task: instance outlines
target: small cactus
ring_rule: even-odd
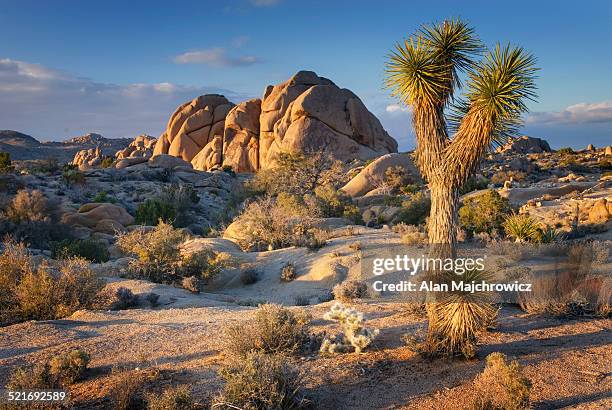
[[[342,353],[354,351],[359,354],[372,343],[375,338],[379,333],[379,329],[369,329],[364,326],[363,314],[352,308],[346,308],[341,302],[336,302],[324,316],[324,319],[339,322],[343,328],[343,332],[332,339],[325,338],[320,349],[321,352],[330,353]]]

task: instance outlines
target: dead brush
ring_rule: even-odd
[[[503,409],[514,410],[525,409],[529,407],[529,399],[531,387],[531,381],[524,376],[522,367],[515,361],[508,363],[504,354],[497,352],[488,355],[486,359],[486,366],[483,372],[477,376],[473,383],[473,389],[472,408],[475,410],[484,410]]]
[[[254,350],[270,354],[280,353],[292,354],[301,350],[309,340],[309,324],[311,317],[302,310],[291,310],[275,304],[263,304],[256,309],[252,319],[228,326],[225,330],[225,338],[224,349],[229,354],[243,357]]]

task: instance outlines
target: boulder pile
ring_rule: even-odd
[[[252,172],[258,169],[272,167],[279,153],[287,151],[302,152],[325,150],[333,157],[340,160],[369,159],[397,151],[397,142],[385,131],[380,122],[350,90],[340,88],[331,81],[308,71],[300,71],[284,83],[266,87],[262,99],[254,99],[243,102],[235,106],[222,96],[214,94],[201,96],[178,107],[169,120],[167,128],[155,148],[153,155],[167,154],[181,158],[192,163],[196,170],[209,170],[227,165],[237,172]]]

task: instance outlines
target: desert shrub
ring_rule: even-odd
[[[184,385],[182,386],[170,387],[165,389],[160,395],[152,394],[146,395],[147,407],[150,410],[188,410],[193,408],[195,404],[188,386]]]
[[[240,280],[243,285],[251,285],[255,283],[259,280],[259,274],[257,270],[253,267],[251,267],[241,271],[240,276]]]
[[[100,263],[107,262],[110,257],[107,247],[101,242],[94,239],[87,239],[83,240],[75,239],[65,239],[58,242],[53,241],[50,244],[52,254],[51,257],[55,259],[64,259],[74,257],[81,257],[89,261],[96,263]]]
[[[153,226],[151,225],[157,225],[159,221],[163,221],[165,223],[173,224],[177,216],[176,209],[171,203],[155,198],[146,200],[137,207],[135,219],[137,224]]]
[[[19,317],[24,320],[30,319],[39,320],[57,319],[68,316],[78,310],[91,307],[97,294],[102,287],[102,282],[91,269],[88,262],[83,259],[73,258],[59,261],[56,265],[39,264],[35,269],[29,269],[24,272],[13,290],[18,310]]]
[[[149,303],[151,307],[155,307],[159,305],[159,301],[160,295],[156,293],[152,292],[148,292],[150,293],[146,293],[144,299]]]
[[[208,249],[203,249],[201,250],[181,255],[181,258],[178,266],[181,276],[188,277],[193,276],[204,282],[211,280],[221,273],[222,270],[233,266],[233,261],[230,254],[221,252],[216,253]]]
[[[193,213],[191,210],[194,205],[198,203],[200,199],[196,190],[189,185],[183,184],[171,184],[170,186],[164,187],[159,195],[158,199],[161,203],[168,204],[175,209],[174,226],[179,227],[184,227],[189,225],[193,220]]]
[[[483,177],[479,176],[472,176],[467,180],[459,190],[460,195],[462,195],[473,191],[480,190],[487,188],[489,183],[489,180]]]
[[[352,206],[352,203],[349,197],[344,194],[330,185],[317,186],[314,191],[318,210],[323,217],[342,217],[346,208]]]
[[[300,372],[294,367],[288,363],[286,358],[280,355],[269,355],[254,351],[249,353],[242,359],[235,359],[220,369],[220,374],[226,382],[221,395],[216,400],[215,408],[224,404],[246,410],[269,409],[299,409],[308,408],[312,405],[302,394],[303,381]]]
[[[358,312],[351,308],[347,308],[337,301],[324,316],[324,319],[338,322],[342,327],[343,332],[332,338],[325,338],[321,344],[320,351],[326,353],[336,353],[353,352],[360,353],[371,344],[379,333],[379,329],[372,329],[366,328],[364,323],[363,314]]]
[[[418,225],[423,224],[429,215],[431,204],[431,200],[422,192],[418,192],[402,203],[402,209],[394,219],[394,223],[404,223],[410,225]]]
[[[561,155],[569,154],[573,154],[574,152],[574,150],[570,147],[564,147],[557,150],[558,155],[559,154],[563,154]]]
[[[194,276],[188,276],[190,277],[185,277],[182,279],[181,286],[185,289],[193,293],[199,293],[201,289],[201,280]]]
[[[523,375],[523,369],[516,360],[508,363],[505,355],[499,352],[495,352],[488,355],[486,359],[486,366],[483,372],[475,379],[473,384],[474,392],[472,407],[479,410],[492,410],[496,409],[511,410],[525,409],[529,407],[529,398],[531,386],[530,380]]]
[[[396,166],[388,167],[385,171],[384,177],[381,185],[387,188],[391,192],[398,192],[404,187],[408,185],[414,184],[415,180],[413,176],[401,165]]]
[[[112,166],[114,162],[114,158],[109,156],[107,156],[103,158],[100,164],[100,167],[103,168],[109,168]]]
[[[358,206],[350,204],[345,204],[341,216],[346,219],[357,225],[363,225],[364,223],[361,213]]]
[[[313,236],[313,223],[312,218],[305,216],[296,216],[291,213],[283,206],[279,206],[273,197],[264,197],[250,203],[236,220],[241,228],[239,243],[243,249],[254,249],[258,250],[273,249],[297,245],[305,245]]]
[[[405,195],[411,195],[416,193],[422,189],[421,185],[417,184],[408,184],[401,187],[400,188],[400,192]]]
[[[20,190],[13,199],[5,211],[6,215],[13,223],[17,224],[33,222],[48,222],[54,215],[56,208],[40,190]]]
[[[490,234],[495,230],[501,230],[505,217],[512,211],[508,200],[502,197],[494,190],[489,190],[484,193],[477,196],[465,199],[463,205],[459,210],[459,218],[461,226],[469,232],[472,233],[486,232]]]
[[[332,291],[335,299],[340,300],[344,302],[351,302],[356,299],[367,298],[368,296],[368,288],[366,283],[361,281],[349,280],[335,285]]]
[[[116,244],[120,250],[129,255],[137,258],[129,264],[130,274],[156,282],[163,282],[171,280],[178,276],[177,267],[180,260],[180,253],[179,246],[184,241],[185,237],[184,233],[161,221],[153,230],[149,231],[142,229],[137,229],[131,232],[119,235]]]
[[[250,188],[256,191],[275,196],[281,192],[293,194],[302,197],[307,193],[311,193],[319,186],[329,185],[335,187],[346,181],[346,174],[343,170],[343,166],[341,162],[334,159],[324,152],[314,152],[310,153],[281,153],[277,156],[274,168],[259,170],[252,181]]]
[[[514,238],[516,242],[520,242],[533,241],[537,240],[541,232],[538,226],[538,222],[527,214],[513,214],[506,217],[503,223],[503,227],[506,234],[509,238]]]
[[[0,152],[0,173],[3,173],[12,172],[14,168],[12,165],[12,160],[11,162],[10,154],[6,152]]]
[[[407,225],[403,224],[403,229],[400,230],[401,238],[401,243],[410,246],[415,246],[419,247],[428,244],[428,237],[427,233],[421,228],[417,226],[411,225]]]
[[[289,262],[282,267],[280,274],[280,280],[285,282],[289,282],[294,280],[297,277],[295,265]]]
[[[93,197],[92,202],[101,203],[117,203],[117,199],[111,196],[105,191],[100,191]]]
[[[117,311],[118,310],[124,310],[138,306],[139,302],[139,296],[134,294],[130,289],[123,287],[113,288],[115,287],[106,286],[97,294],[93,305],[96,309]]]
[[[509,170],[510,171],[499,171],[494,174],[491,178],[491,182],[496,185],[504,185],[505,182],[510,180],[519,182],[523,181],[527,179],[527,175],[526,172]]]
[[[294,311],[275,304],[263,304],[257,308],[252,319],[248,321],[228,326],[225,331],[225,346],[227,351],[232,354],[244,357],[251,351],[255,350],[270,354],[281,353],[295,353],[302,349],[308,338],[308,331],[310,318],[304,311]]]
[[[49,360],[32,367],[28,367],[18,368],[12,375],[6,387],[13,390],[48,389],[54,389],[70,385],[82,379],[86,371],[90,359],[88,354],[80,350],[72,350],[72,351],[54,356]]]
[[[71,170],[66,170],[62,172],[62,179],[64,183],[68,186],[81,185],[85,184],[86,180],[85,174],[76,169],[69,169]]]

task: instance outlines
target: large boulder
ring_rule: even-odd
[[[171,170],[175,168],[180,167],[193,168],[192,164],[178,157],[170,155],[164,154],[154,155],[148,162],[150,167],[158,168],[162,168]]]
[[[160,138],[154,149],[153,155],[167,154],[178,157],[190,162],[216,136],[223,136],[225,117],[234,105],[221,95],[215,94],[209,94],[198,97],[178,107],[169,120],[165,133]]]
[[[608,201],[607,202],[606,198],[601,198],[595,202],[589,212],[588,217],[589,222],[594,224],[601,223],[606,223],[611,217],[610,211],[612,204],[612,202],[609,207]]]
[[[108,232],[112,229],[121,230],[125,227],[134,223],[134,219],[123,207],[109,203],[88,203],[81,206],[76,213],[68,213],[63,216],[63,222],[68,225],[73,226],[80,226],[92,229],[93,231]]]
[[[232,167],[235,172],[255,172],[259,167],[259,144],[261,105],[261,99],[253,99],[241,103],[234,107],[228,114],[225,121],[225,125],[223,145],[223,165]]]
[[[407,173],[416,179],[420,179],[420,175],[411,158],[408,154],[393,153],[382,156],[371,163],[363,169],[344,186],[340,189],[352,197],[357,197],[362,196],[380,186],[385,179],[385,174],[388,168],[399,166],[403,167]]]
[[[260,120],[259,163],[260,168],[266,168],[274,165],[275,156],[284,151],[303,151],[324,150],[337,159],[344,160],[357,158],[368,159],[397,151],[397,142],[388,135],[377,118],[370,112],[356,95],[349,90],[340,88],[329,80],[309,71],[300,71],[286,82],[266,89],[262,100]]]
[[[497,153],[515,153],[520,154],[537,153],[550,152],[552,151],[549,145],[545,140],[538,138],[526,136],[522,136],[517,138],[511,138],[506,144],[502,146],[497,148]]]

